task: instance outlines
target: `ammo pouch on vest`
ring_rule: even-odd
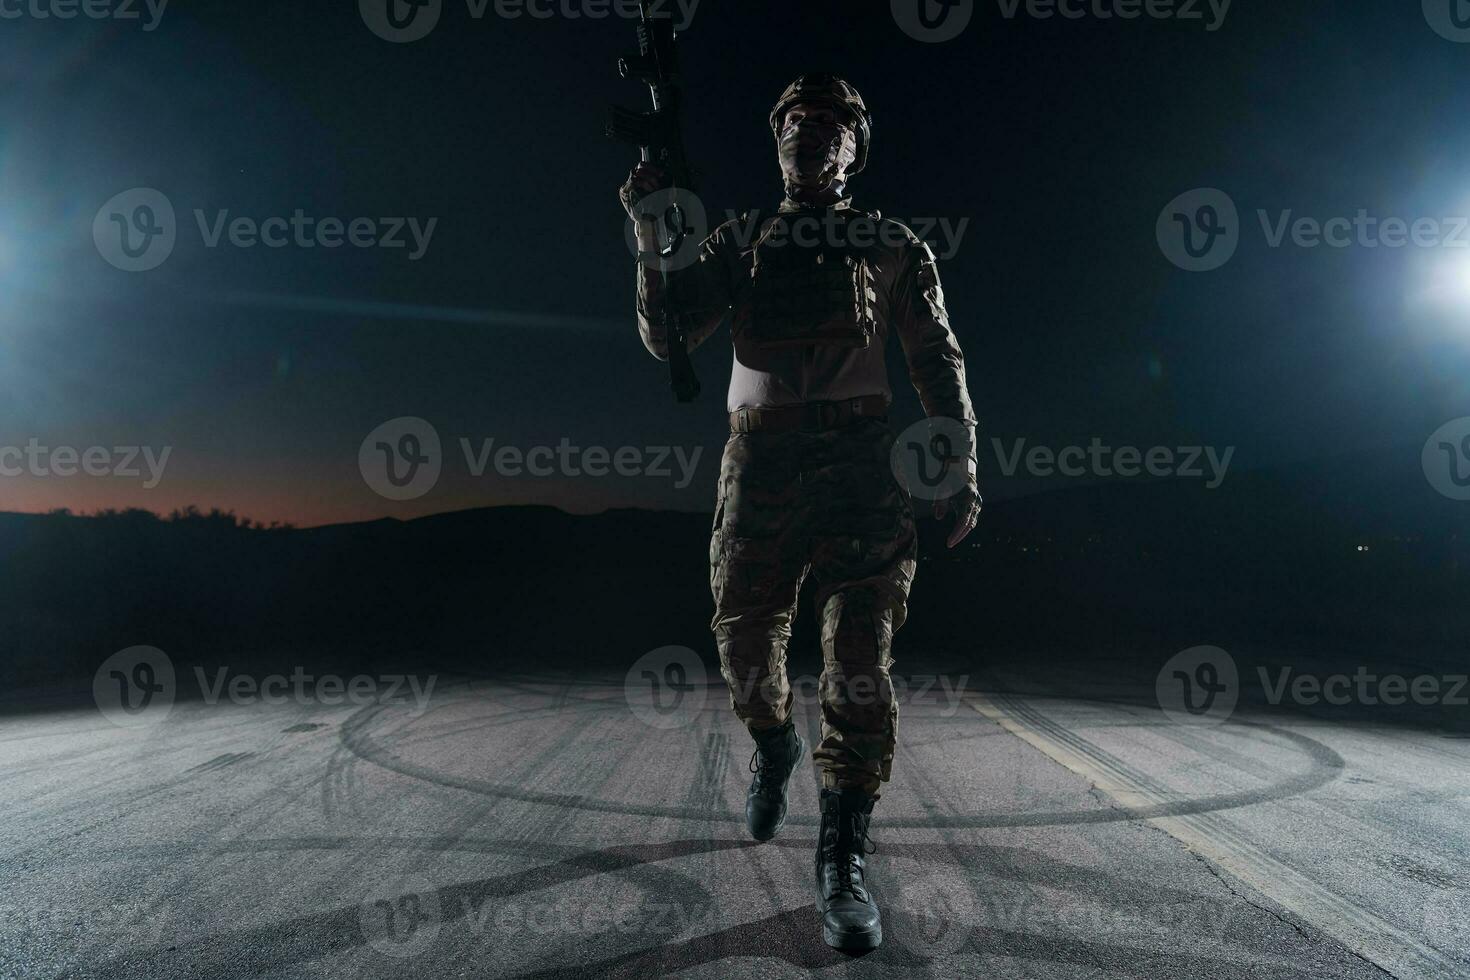
[[[870,269],[860,249],[826,241],[802,246],[794,241],[789,228],[782,228],[784,217],[772,222],[754,250],[748,335],[753,343],[764,350],[819,346],[867,348],[875,332],[874,308],[876,293]],[[828,238],[823,230],[816,237]]]

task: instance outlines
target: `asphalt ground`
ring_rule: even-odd
[[[0,977],[768,977],[913,975],[1037,978],[1445,978],[1470,976],[1470,887],[1465,870],[1470,740],[1404,725],[1243,709],[1220,723],[1190,723],[1142,700],[1022,693],[1003,676],[947,684],[911,677],[901,689],[901,740],[893,777],[876,808],[871,880],[884,914],[885,942],[877,952],[851,957],[824,946],[810,879],[818,810],[815,772],[797,772],[787,827],[768,845],[746,839],[742,811],[751,742],[731,714],[717,677],[686,684],[675,706],[633,693],[635,679],[570,675],[442,676],[424,700],[378,694],[364,703],[180,701],[146,725],[118,726],[93,705],[0,716]],[[798,685],[798,723],[813,742],[818,716],[811,687]]]

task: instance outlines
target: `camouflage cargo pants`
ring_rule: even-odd
[[[884,423],[872,419],[826,432],[733,434],[725,447],[711,548],[711,581],[716,611],[712,625],[735,712],[753,732],[782,724],[791,716],[793,696],[786,668],[786,654],[800,586],[809,573],[815,582],[824,666],[820,680],[821,740],[813,754],[826,788],[861,788],[873,794],[889,778],[896,740],[897,708],[890,674],[892,637],[904,621],[908,594],[915,573],[916,537],[909,496],[892,473],[889,458],[894,438]]]

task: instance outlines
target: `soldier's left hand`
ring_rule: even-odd
[[[978,489],[975,461],[971,460],[967,464],[968,478],[964,487],[950,497],[936,500],[934,504],[934,515],[936,519],[943,520],[949,512],[954,514],[954,525],[947,539],[947,547],[952,549],[962,542],[976,526],[983,507],[983,500]]]

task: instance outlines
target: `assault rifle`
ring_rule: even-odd
[[[618,67],[621,77],[648,84],[652,100],[652,111],[640,112],[614,106],[605,132],[611,137],[640,147],[642,160],[659,163],[670,175],[673,191],[670,203],[655,223],[657,252],[662,290],[662,323],[668,346],[671,385],[678,403],[691,402],[701,390],[688,353],[686,336],[671,308],[670,258],[681,249],[691,231],[684,211],[678,204],[680,191],[693,193],[692,173],[685,155],[680,121],[682,85],[676,51],[676,34],[671,12],[658,12],[665,0],[640,0],[639,52],[636,57],[619,59]]]

